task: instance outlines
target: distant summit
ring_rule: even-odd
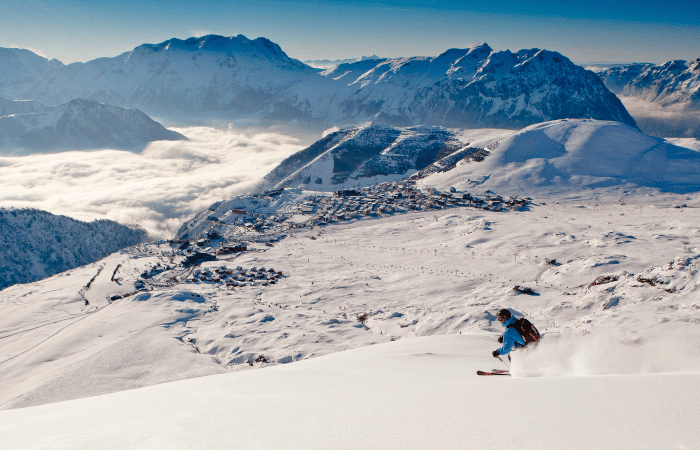
[[[0,95],[10,99],[36,100],[49,105],[59,105],[76,98],[85,98],[117,106],[176,114],[191,114],[204,111],[228,111],[241,114],[257,112],[270,102],[271,98],[295,83],[319,71],[285,55],[278,45],[264,38],[251,40],[241,35],[234,37],[210,35],[185,40],[171,39],[158,44],[144,44],[114,58],[101,58],[86,62],[67,65],[39,57],[29,58],[20,49],[0,49]],[[5,73],[7,67],[11,67],[10,73]]]
[[[231,37],[225,37],[217,35],[207,35],[200,37],[194,37],[183,40],[174,38],[158,44],[144,44],[127,53],[123,54],[128,59],[136,55],[147,55],[151,52],[175,54],[180,51],[199,55],[208,53],[213,54],[246,56],[254,58],[265,58],[274,63],[304,69],[305,65],[297,60],[288,57],[277,44],[265,38],[259,38],[251,40],[242,35]]]
[[[640,129],[648,134],[663,137],[671,137],[700,138],[700,58],[692,61],[670,61],[663,64],[633,64],[609,69],[600,73],[601,78],[610,90],[620,96],[636,119]]]
[[[370,56],[363,56],[360,58],[352,58],[331,60],[327,59],[312,60],[308,60],[302,61],[306,64],[312,67],[317,68],[324,69],[328,69],[340,64],[344,64],[353,63],[358,61],[373,60],[382,59],[376,55]]]

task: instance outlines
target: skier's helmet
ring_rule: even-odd
[[[507,309],[502,309],[497,312],[496,317],[499,321],[504,322],[510,318],[511,316],[511,312]]]

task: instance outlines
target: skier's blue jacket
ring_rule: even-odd
[[[517,320],[515,316],[511,316],[506,322],[502,324],[506,329],[503,335],[503,346],[497,350],[499,355],[505,355],[511,352],[514,346],[519,347],[525,346],[525,342],[520,334],[514,327],[508,328],[508,326],[514,324],[516,320]]]

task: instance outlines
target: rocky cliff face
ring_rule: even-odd
[[[19,283],[28,283],[80,266],[94,262],[120,249],[142,242],[146,237],[146,233],[141,230],[132,229],[112,221],[102,220],[87,223],[37,210],[9,210],[0,208],[0,289]]]
[[[110,148],[111,149],[140,150],[151,141],[160,140],[175,140],[186,139],[183,135],[165,128],[138,110],[122,108],[100,103],[93,100],[77,99],[45,112],[0,117],[0,154],[11,155],[20,155],[35,152],[48,152],[65,150]]]
[[[232,115],[249,115],[277,121],[301,120],[324,125],[355,125],[369,120],[395,126],[432,125],[455,127],[487,127],[516,128],[547,120],[569,117],[580,117],[613,120],[634,125],[634,121],[619,101],[593,73],[585,70],[558,53],[539,49],[497,52],[484,44],[465,49],[451,49],[436,57],[422,57],[366,60],[340,65],[322,72],[287,56],[278,45],[264,38],[252,40],[243,37],[206,36],[184,40],[173,39],[156,45],[145,44],[117,57],[65,65],[14,49],[4,49],[0,54],[0,95],[13,99],[29,99],[55,105],[77,98],[87,98],[124,107],[135,107],[162,114],[217,112]]]

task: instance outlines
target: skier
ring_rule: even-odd
[[[502,347],[492,352],[492,355],[495,359],[501,355],[507,355],[515,348],[523,347],[526,345],[524,340],[520,333],[515,326],[516,319],[508,309],[502,309],[497,312],[496,317],[506,329],[502,336],[498,339],[503,345]]]

